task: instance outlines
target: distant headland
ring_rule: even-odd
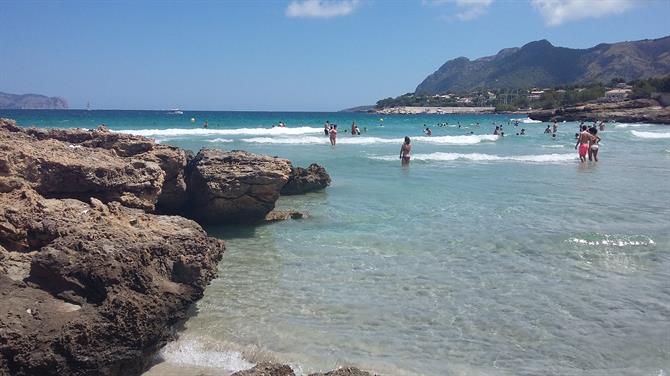
[[[13,94],[0,92],[0,109],[68,109],[68,103],[64,98],[58,97],[49,97],[37,94]]]

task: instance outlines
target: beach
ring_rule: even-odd
[[[667,177],[670,172],[670,130],[666,126],[640,123],[609,123],[601,133],[600,163],[579,163],[574,138],[578,123],[560,123],[556,139],[542,133],[548,124],[519,117],[518,127],[511,120],[519,115],[429,114],[380,116],[376,114],[257,112],[188,112],[176,116],[159,111],[0,111],[0,117],[12,117],[25,126],[94,128],[103,122],[114,132],[140,135],[196,152],[201,148],[239,149],[285,158],[302,167],[314,162],[324,166],[333,180],[330,188],[304,196],[281,196],[276,208],[307,213],[307,218],[260,225],[206,225],[207,235],[225,240],[226,248],[217,275],[196,304],[178,339],[164,347],[149,375],[227,375],[267,359],[291,365],[298,375],[352,365],[384,375],[658,375],[668,372],[670,320],[670,213]],[[398,155],[403,136],[411,136],[413,148],[409,168],[402,168]],[[339,125],[337,146],[331,147],[322,127],[326,120]],[[363,133],[358,137],[343,132],[354,120]],[[492,136],[494,124],[503,124],[504,137]],[[421,131],[427,126],[433,130],[430,138]],[[282,120],[287,128],[271,127]],[[523,127],[527,136],[516,136]]]

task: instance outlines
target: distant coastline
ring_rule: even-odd
[[[68,109],[68,103],[64,98],[58,97],[52,97],[36,94],[15,94],[0,92],[0,109]]]

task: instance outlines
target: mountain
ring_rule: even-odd
[[[435,72],[426,78],[416,89],[416,94],[435,94],[450,91],[454,92],[471,90],[479,87],[490,88],[512,88],[551,87],[596,82],[609,82],[614,78],[622,78],[627,81],[670,74],[670,35],[659,39],[607,44],[602,44],[586,49],[574,49],[554,46],[546,40],[531,42],[520,48],[510,48],[501,50],[498,54],[473,60],[463,57],[448,61]]]
[[[29,94],[19,95],[0,92],[0,109],[67,109],[68,105],[65,99],[58,97],[51,97],[35,94]]]

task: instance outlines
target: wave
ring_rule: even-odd
[[[507,156],[502,156],[489,154],[475,153],[464,154],[458,153],[449,153],[435,152],[437,153],[419,154],[412,155],[412,160],[429,161],[455,161],[460,160],[482,162],[509,161],[519,162],[540,163],[552,163],[572,161],[577,159],[576,155],[572,153],[568,154],[551,154],[529,155]],[[398,156],[374,156],[369,158],[373,159],[394,161],[398,160]]]
[[[498,140],[500,136],[490,135],[464,135],[462,136],[437,136],[433,137],[421,136],[412,138],[413,142],[438,144],[447,145],[468,145],[477,144],[483,142],[492,142]],[[286,137],[264,137],[244,138],[240,140],[249,143],[276,144],[329,144],[329,140],[327,137],[305,136],[288,138]],[[358,136],[354,137],[345,135],[337,138],[337,144],[367,145],[372,144],[402,144],[403,139]]]
[[[651,124],[647,124],[631,123],[617,123],[616,122],[615,127],[620,128],[631,128],[644,127],[648,127],[652,126]]]
[[[564,145],[541,145],[542,148],[563,148],[566,146]]]
[[[294,127],[290,128],[286,127],[262,128],[243,128],[227,129],[183,128],[157,129],[139,129],[113,130],[116,132],[148,137],[155,136],[169,137],[180,136],[205,136],[228,135],[296,135],[318,133],[323,133],[323,128],[308,127]]]
[[[168,343],[161,351],[159,355],[161,359],[168,363],[191,366],[218,368],[223,369],[232,373],[253,367],[254,364],[244,359],[242,352],[221,348],[209,348],[199,341],[193,340],[176,340],[178,341]]]
[[[631,133],[635,136],[639,138],[650,139],[663,139],[670,138],[670,132],[645,132],[641,131],[631,130]]]
[[[527,117],[527,118],[510,119],[510,121],[514,122],[517,121],[522,123],[529,124],[542,123],[542,121],[536,120],[531,119]]]
[[[234,142],[234,140],[233,139],[219,138],[214,138],[216,139],[207,140],[205,141],[212,143],[225,143]]]

